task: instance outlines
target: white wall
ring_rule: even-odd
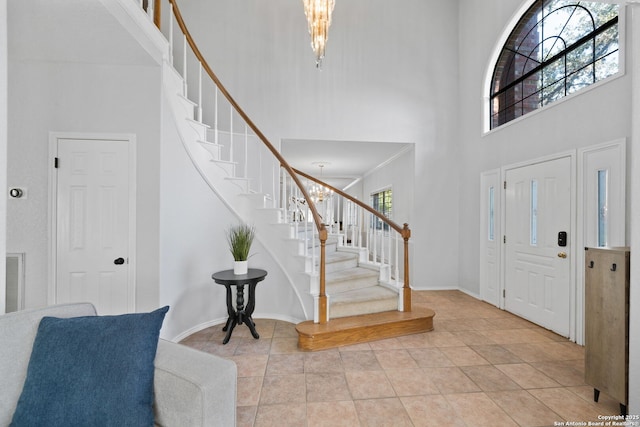
[[[479,295],[479,246],[477,240],[479,233],[479,197],[478,193],[480,173],[487,170],[568,150],[628,137],[631,133],[630,124],[630,106],[631,80],[629,75],[615,79],[532,114],[522,120],[501,127],[487,134],[483,134],[483,90],[490,58],[502,31],[522,4],[522,0],[489,0],[485,2],[461,0],[460,15],[460,121],[466,125],[461,127],[460,207],[460,286],[471,293]]]
[[[7,64],[8,60],[7,49],[7,5],[6,0],[0,0],[0,314],[5,313],[6,295],[6,220],[7,198],[7,101]]]
[[[159,201],[159,122],[160,76],[159,67],[40,62],[36,61],[13,61],[10,52],[9,63],[9,123],[8,168],[9,184],[28,188],[28,199],[9,201],[7,219],[7,251],[26,253],[25,307],[47,305],[49,244],[50,228],[48,213],[49,132],[132,133],[137,136],[137,191],[139,196],[137,206],[137,311],[157,308]]]
[[[172,306],[163,325],[162,336],[168,339],[179,339],[205,327],[226,322],[227,317],[224,286],[216,284],[211,278],[212,273],[232,268],[233,259],[226,244],[225,231],[230,226],[239,223],[238,219],[209,187],[193,166],[179,138],[173,120],[165,103],[163,110],[162,130],[160,218],[160,304]],[[280,319],[296,323],[305,319],[301,304],[284,274],[261,242],[257,241],[252,245],[249,267],[266,269],[269,275],[256,287],[256,305],[253,318]],[[238,329],[247,327],[239,324]],[[233,302],[236,297],[234,287]]]
[[[288,0],[248,0],[240,2],[185,2],[180,5],[191,34],[214,70],[248,114],[270,139],[277,143],[283,138],[325,140],[415,142],[415,152],[413,220],[420,212],[420,221],[410,222],[415,247],[414,274],[416,286],[424,288],[457,287],[458,240],[454,238],[458,224],[458,178],[456,158],[458,154],[457,55],[458,34],[455,24],[458,14],[457,2],[447,1],[404,0],[400,3],[381,0],[354,0],[336,3],[323,70],[316,70],[302,3]]]

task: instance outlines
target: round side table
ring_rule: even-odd
[[[255,324],[251,316],[255,308],[255,288],[258,282],[263,281],[267,274],[266,270],[249,268],[247,274],[241,275],[234,274],[233,270],[226,270],[214,273],[211,278],[218,284],[224,285],[226,289],[226,299],[228,318],[223,330],[227,332],[222,344],[227,344],[236,325],[245,323],[255,339],[259,339],[259,335],[255,328]],[[231,286],[236,286],[236,307],[233,307]],[[245,284],[249,286],[248,299],[245,307],[244,290]]]

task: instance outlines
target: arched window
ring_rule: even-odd
[[[502,49],[494,68],[490,91],[490,125],[492,129],[617,73],[619,69],[618,49],[619,51],[618,5],[570,0],[537,0],[523,15],[515,26]]]

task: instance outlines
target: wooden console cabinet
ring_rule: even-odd
[[[630,253],[628,248],[585,248],[585,382],[594,387],[594,401],[598,401],[600,390],[619,402],[621,413],[625,414],[628,401],[628,373],[629,277],[630,271],[629,267]]]

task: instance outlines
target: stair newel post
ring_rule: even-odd
[[[407,223],[404,223],[402,231],[402,235],[404,242],[404,273],[403,296],[403,311],[407,312],[411,312],[411,292],[409,280],[409,241],[411,234],[411,232]]]
[[[326,292],[325,271],[326,242],[328,235],[324,224],[322,224],[319,231],[320,247],[320,266],[319,279],[320,283],[318,307],[319,313],[319,324],[326,324],[328,321],[328,308]]]

